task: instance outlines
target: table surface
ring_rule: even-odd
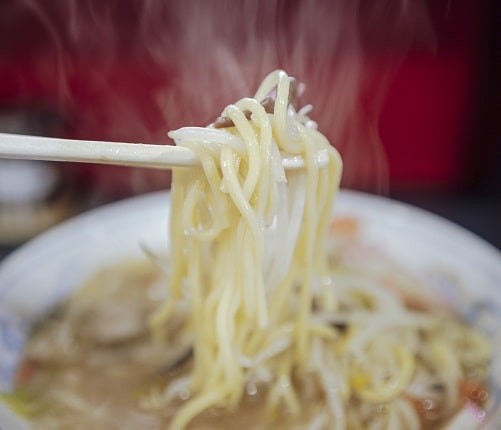
[[[486,194],[457,195],[440,193],[435,194],[423,193],[396,195],[392,197],[405,202],[424,209],[443,217],[471,231],[485,240],[501,251],[501,193],[493,192]]]

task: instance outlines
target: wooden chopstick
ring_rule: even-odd
[[[174,167],[185,167],[196,166],[200,163],[194,152],[187,148],[178,146],[167,145],[81,140],[53,138],[14,134],[0,133],[0,158],[9,159],[41,160],[50,161],[78,162],[129,166],[159,169],[168,169]],[[304,160],[300,156],[283,154],[283,165],[285,169],[299,169],[304,167]],[[317,162],[324,167],[328,162],[328,151],[319,151]]]

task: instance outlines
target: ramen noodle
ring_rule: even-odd
[[[25,406],[39,428],[170,428],[230,428],[387,429],[439,429],[467,403],[483,407],[487,397],[485,382],[490,352],[487,340],[453,315],[446,305],[432,304],[420,294],[421,283],[376,252],[359,246],[359,222],[351,218],[331,220],[331,212],[342,174],[341,157],[308,116],[312,106],[296,107],[300,86],[281,70],[267,76],[253,98],[244,98],[225,108],[219,120],[207,127],[187,127],[168,133],[178,145],[192,149],[200,160],[199,168],[175,168],[173,174],[171,197],[170,257],[167,262],[158,263],[163,275],[132,265],[103,272],[41,327],[28,345],[25,364],[21,367],[20,386],[28,392]],[[304,169],[284,171],[281,160],[284,153],[304,158]],[[327,167],[318,164],[318,151],[328,155]]]

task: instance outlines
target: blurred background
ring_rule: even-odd
[[[253,94],[265,74],[280,67],[306,84],[303,101],[314,105],[312,116],[343,156],[345,164],[343,187],[384,195],[417,205],[459,223],[501,248],[500,17],[498,0],[376,0],[372,1],[314,0],[175,1],[171,0],[0,0],[0,132],[73,138],[168,144],[167,131],[186,125],[203,125],[212,122],[229,102]],[[170,186],[169,172],[105,166],[0,160],[0,258],[34,235],[72,215],[112,201]]]

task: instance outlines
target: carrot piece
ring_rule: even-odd
[[[355,236],[358,232],[360,227],[358,220],[352,217],[346,216],[341,217],[336,217],[331,221],[330,228],[331,233],[340,234],[351,236]]]
[[[37,370],[38,366],[37,362],[33,360],[25,360],[16,375],[16,385],[21,386],[25,386],[30,382]]]
[[[478,406],[483,406],[487,400],[489,396],[488,390],[480,383],[474,380],[467,380],[462,381],[459,386],[459,394],[461,399],[463,403],[473,403]]]

